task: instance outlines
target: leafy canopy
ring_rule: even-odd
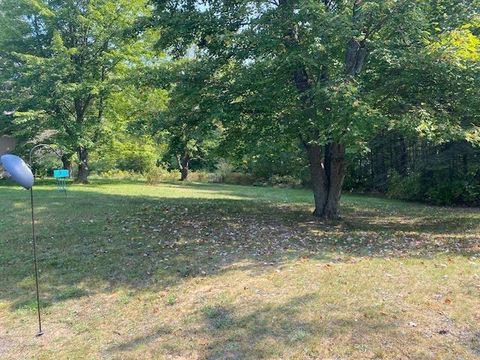
[[[155,16],[161,31],[159,46],[168,50],[172,57],[181,57],[197,47],[208,65],[205,69],[209,76],[208,85],[215,89],[217,104],[222,110],[222,117],[234,141],[238,141],[238,135],[263,137],[267,133],[309,143],[326,144],[334,141],[358,147],[381,128],[390,127],[417,132],[441,142],[453,137],[466,137],[473,141],[479,125],[476,105],[467,103],[474,97],[478,98],[478,33],[475,29],[480,9],[478,1],[420,0],[415,1],[387,0],[301,1],[285,0],[253,1],[246,0],[176,1],[157,0]]]
[[[31,140],[46,130],[54,131],[54,141],[73,154],[78,148],[91,149],[99,139],[105,119],[105,104],[112,93],[120,91],[121,80],[125,75],[144,63],[146,41],[137,38],[136,29],[141,18],[148,16],[150,11],[143,0],[2,0],[0,16],[0,97],[0,122],[15,132]]]

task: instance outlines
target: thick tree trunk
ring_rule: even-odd
[[[311,178],[312,188],[314,195],[315,209],[313,215],[317,217],[322,217],[325,206],[327,199],[328,194],[326,192],[327,185],[327,181],[324,167],[324,163],[322,157],[322,151],[320,145],[307,145],[307,152],[309,161]]]
[[[181,168],[180,173],[181,171],[181,176],[180,181],[184,181],[187,180],[189,172],[188,166],[185,166]]]
[[[88,183],[89,168],[88,165],[88,149],[84,148],[85,147],[80,147],[77,152],[79,161],[78,168],[77,179],[75,180],[79,183],[83,183],[84,184]]]
[[[313,214],[315,217],[327,219],[335,219],[339,217],[339,206],[342,187],[345,175],[345,146],[337,143],[333,143],[326,146],[322,152],[322,146],[316,145],[306,145],[309,160],[312,185],[315,203],[315,209]]]
[[[71,155],[67,154],[63,154],[61,158],[62,164],[62,168],[67,170],[71,171],[72,166],[71,159]]]
[[[179,158],[177,158],[178,161],[181,174],[181,176],[180,181],[184,181],[187,180],[189,172],[189,169],[190,157],[188,153],[185,153],[183,157]]]
[[[323,213],[323,217],[330,219],[334,219],[339,217],[339,206],[342,188],[345,176],[345,146],[337,143],[329,144],[326,149],[325,162],[329,165],[326,167],[328,182],[328,198]]]

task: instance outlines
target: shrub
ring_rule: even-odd
[[[414,201],[423,201],[437,205],[449,205],[460,204],[472,206],[480,205],[480,186],[473,177],[465,179],[455,179],[451,180],[446,177],[430,172],[426,172],[419,174],[413,174],[406,177],[402,177],[395,172],[389,174],[388,190],[387,195],[392,198]]]
[[[154,167],[155,159],[154,155],[146,153],[138,152],[130,151],[132,152],[125,152],[122,157],[117,160],[116,167],[121,170],[130,171],[139,173],[143,173],[147,172]]]
[[[98,173],[103,173],[109,170],[116,169],[140,173],[145,173],[155,166],[157,159],[161,155],[161,150],[160,146],[156,144],[148,137],[136,138],[127,137],[123,138],[115,139],[93,149],[90,155],[90,169]]]
[[[460,204],[472,206],[476,206],[480,205],[480,184],[475,183],[473,179],[467,179],[463,180],[456,180],[444,183],[438,183],[427,191],[426,197],[429,202],[439,205],[447,205]]]
[[[465,190],[464,183],[460,181],[453,181],[455,182],[443,183],[437,184],[428,190],[426,194],[426,197],[428,201],[437,205],[449,205],[462,202],[462,196]]]
[[[217,173],[208,173],[209,179],[208,177],[208,182],[211,183],[222,183],[223,181],[223,177]]]
[[[146,180],[149,184],[156,184],[160,183],[164,181],[174,181],[179,179],[180,177],[180,172],[178,171],[169,171],[162,167],[154,167],[147,172],[145,176]]]
[[[464,203],[473,206],[480,206],[480,182],[476,181],[473,179],[465,184],[465,188],[464,192],[462,196],[463,200]]]
[[[98,177],[102,178],[111,179],[127,179],[134,180],[141,179],[142,175],[138,173],[136,173],[132,171],[113,169],[114,170],[110,170],[102,172],[98,174]]]
[[[238,172],[232,172],[224,177],[224,182],[228,184],[245,185],[251,185],[255,182],[254,181],[253,177],[247,174],[242,173]]]
[[[220,179],[219,183],[220,182],[223,182],[227,176],[234,172],[234,166],[229,163],[225,160],[224,159],[220,159],[217,164],[216,167],[216,172],[215,172]]]
[[[407,177],[401,177],[397,172],[393,171],[388,175],[388,188],[387,195],[392,198],[414,201],[424,198],[424,192],[422,188],[422,183],[420,174],[413,174]]]
[[[187,181],[198,182],[209,182],[210,178],[210,173],[203,171],[196,171],[194,172],[190,172],[188,176]]]
[[[269,183],[274,186],[283,187],[300,187],[302,183],[302,180],[293,176],[289,175],[283,175],[285,176],[278,175],[274,175],[269,179]]]

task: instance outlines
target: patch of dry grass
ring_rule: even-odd
[[[476,359],[480,356],[480,210],[440,208],[365,197],[346,196],[342,199],[344,219],[337,223],[318,223],[310,217],[310,195],[309,191],[200,184],[147,186],[140,183],[97,182],[93,186],[73,186],[66,200],[47,183],[38,189],[39,242],[45,335],[35,339],[35,309],[26,193],[9,187],[0,188],[1,235],[0,240],[0,358],[5,359],[140,359]]]

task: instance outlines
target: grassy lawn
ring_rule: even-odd
[[[38,239],[45,335],[37,339],[33,271],[30,237],[28,192],[12,186],[0,186],[0,359],[147,359],[480,359],[480,210],[441,208],[346,194],[342,199],[343,222],[329,224],[312,221],[310,191],[203,184],[169,184],[150,186],[138,182],[126,183],[97,181],[87,186],[71,186],[67,197],[55,191],[54,183],[43,183],[37,187]]]

